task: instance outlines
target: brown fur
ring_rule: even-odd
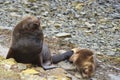
[[[14,27],[12,35],[12,41],[11,46],[9,50],[8,54],[6,58],[14,58],[17,62],[26,63],[31,63],[36,65],[41,66],[45,69],[48,69],[56,67],[50,64],[52,63],[51,59],[51,55],[47,45],[44,43],[43,42],[44,36],[43,38],[43,33],[40,26],[40,20],[37,18],[33,16],[29,16],[25,18],[19,23]]]
[[[87,49],[81,49],[77,51],[70,57],[70,61],[71,61],[76,65],[77,69],[81,74],[83,78],[89,78],[94,74],[96,65],[94,58],[95,60],[94,54],[91,50]]]

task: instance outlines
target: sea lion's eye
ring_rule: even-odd
[[[38,28],[38,25],[34,23],[30,23],[29,25],[29,29],[33,30]]]
[[[39,25],[35,23],[34,22],[33,26],[36,27]]]
[[[38,24],[34,23],[33,25],[33,29],[37,29],[39,27]]]

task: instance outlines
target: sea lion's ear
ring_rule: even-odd
[[[35,24],[37,24],[40,26],[41,17],[38,16],[37,19],[37,23]],[[40,24],[38,24],[38,23],[39,23]]]
[[[71,50],[75,53],[73,54],[78,54],[80,50],[80,48],[74,48]]]
[[[93,56],[91,56],[87,59],[91,62],[94,62]]]

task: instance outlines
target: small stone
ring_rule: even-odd
[[[28,1],[24,0],[22,0],[23,3],[27,5],[28,3]]]
[[[38,9],[40,7],[36,6],[32,6],[31,9],[34,10]]]
[[[14,7],[9,7],[11,8],[7,9],[8,11],[13,12],[18,12],[18,9]]]
[[[14,65],[12,65],[10,69],[16,72],[19,72],[26,69],[27,67],[27,65],[26,64],[18,63]]]
[[[56,23],[56,24],[53,25],[57,28],[59,28],[63,25],[61,24]]]
[[[30,69],[27,69],[21,72],[24,74],[39,74],[38,70],[37,72],[34,68]]]
[[[62,17],[62,14],[57,14],[58,17]]]
[[[97,80],[97,78],[92,78],[89,80]]]
[[[96,54],[100,55],[104,54],[100,52],[95,52]]]
[[[57,36],[56,37],[60,38],[71,37],[71,34],[69,33],[59,33],[55,35]]]
[[[67,51],[63,50],[59,50],[58,53],[65,53]]]
[[[80,12],[80,14],[84,15],[85,14],[87,13],[85,12]]]
[[[24,64],[20,63],[17,64],[19,70],[22,70],[27,68],[28,67]]]
[[[84,32],[88,33],[93,33],[93,31],[91,30],[88,30]]]
[[[14,12],[13,12],[9,14],[11,15],[9,16],[16,17],[22,17]]]
[[[11,1],[5,1],[4,5],[5,3],[6,5],[11,3],[9,2]]]
[[[112,56],[116,55],[115,54],[115,52],[113,51],[107,51],[109,52],[105,55]]]
[[[47,17],[49,12],[47,11],[46,11],[41,14],[41,15]]]
[[[78,3],[80,4],[77,4],[75,8],[78,10],[81,10],[83,5],[85,4],[82,3]]]

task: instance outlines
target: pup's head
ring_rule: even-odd
[[[77,65],[77,67],[83,78],[89,78],[94,75],[95,69],[95,64],[91,62],[87,61],[83,63],[81,67],[79,66],[81,65]]]
[[[71,56],[70,61],[72,61],[76,66],[78,71],[79,71],[83,78],[89,78],[94,74],[95,70],[95,65],[94,54],[91,50],[87,49],[81,49],[75,53]]]

